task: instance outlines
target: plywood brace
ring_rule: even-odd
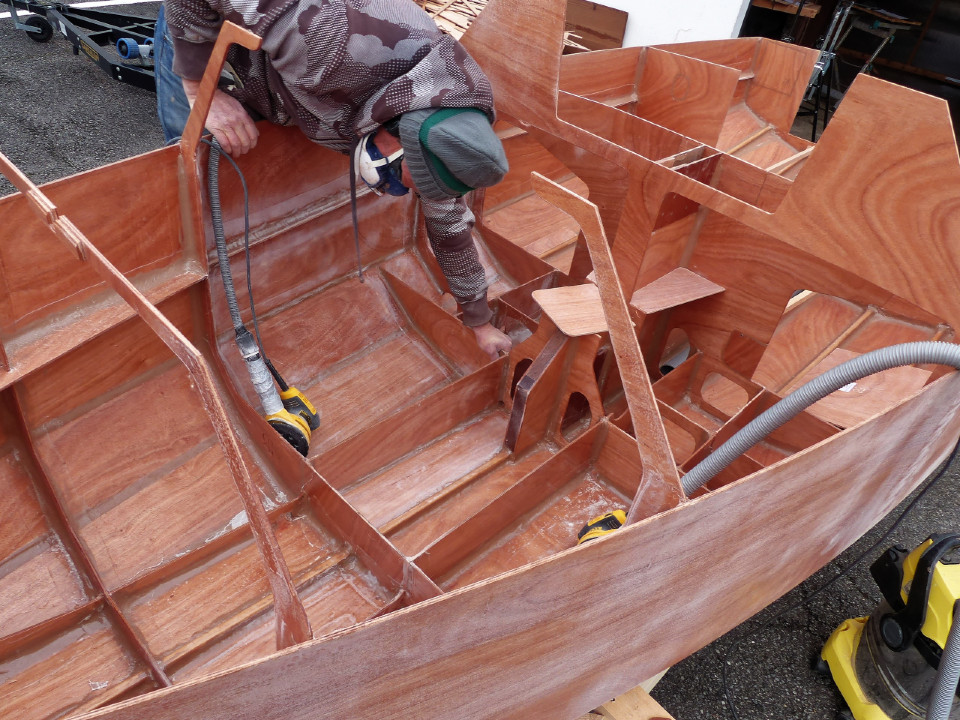
[[[89,262],[100,276],[131,306],[150,328],[184,364],[196,384],[204,408],[218,437],[226,460],[237,486],[254,537],[262,557],[275,602],[277,623],[276,632],[278,649],[304,642],[312,637],[306,613],[298,597],[268,517],[241,454],[238,440],[214,383],[212,371],[201,353],[85,236],[69,219],[60,215],[55,205],[1,153],[0,168],[30,200],[33,207],[52,232],[70,245],[81,261]]]
[[[620,371],[626,399],[643,463],[642,477],[628,516],[628,521],[636,520],[645,504],[647,494],[668,493],[678,502],[683,498],[678,474],[653,391],[610,251],[597,206],[537,173],[532,173],[533,187],[540,196],[575,218],[581,227],[593,265],[614,352]]]

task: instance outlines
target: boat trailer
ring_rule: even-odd
[[[49,42],[56,28],[72,45],[74,54],[79,55],[81,51],[115,80],[155,92],[152,50],[155,20],[151,18],[91,8],[82,8],[57,2],[50,3],[31,0],[5,0],[16,28],[23,30],[36,42]],[[17,9],[32,14],[22,20],[17,14]]]

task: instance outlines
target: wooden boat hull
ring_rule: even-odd
[[[960,164],[943,104],[866,78],[858,81],[815,149],[787,132],[813,59],[808,51],[757,40],[585,54],[560,62],[563,13],[556,3],[496,0],[464,38],[495,85],[511,172],[500,186],[474,198],[478,243],[488,271],[497,322],[517,343],[509,358],[487,360],[455,317],[412,199],[357,198],[365,283],[356,278],[346,159],[309,143],[293,129],[264,127],[257,149],[239,161],[250,185],[251,267],[264,341],[277,367],[321,408],[323,423],[304,461],[263,420],[235,349],[206,214],[196,116],[183,143],[36,189],[5,162],[22,193],[0,200],[0,338],[3,350],[0,483],[10,501],[0,508],[0,707],[21,717],[304,718],[343,713],[356,717],[576,717],[685,657],[754,614],[838,555],[895,506],[945,457],[960,435],[957,375],[938,367],[893,370],[811,407],[688,498],[678,479],[745,423],[807,379],[846,358],[899,341],[955,338],[960,260],[953,242]],[[244,286],[242,193],[233,173],[222,170],[224,217],[237,286]],[[615,506],[630,507],[632,524],[602,540],[575,548],[576,532],[587,520]],[[515,58],[498,47],[511,22],[537,30]],[[922,133],[890,122],[913,105]],[[127,190],[123,212],[108,207],[119,186]],[[882,137],[884,151],[862,160]]]

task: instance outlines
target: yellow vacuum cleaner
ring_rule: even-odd
[[[849,707],[847,716],[859,720],[912,720],[919,718],[942,720],[960,720],[960,702],[957,698],[957,673],[960,669],[960,616],[960,572],[960,534],[932,535],[912,552],[900,547],[892,548],[871,565],[871,573],[886,600],[870,616],[846,620],[831,634],[822,651],[819,669],[830,673]]]

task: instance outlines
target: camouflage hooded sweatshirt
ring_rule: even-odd
[[[263,39],[261,51],[252,52],[234,45],[227,58],[241,82],[227,91],[266,119],[281,125],[296,124],[309,138],[332,149],[347,153],[360,137],[403,112],[438,107],[471,107],[481,109],[493,120],[493,98],[488,79],[460,43],[440,31],[432,19],[411,0],[164,0],[166,17],[175,46],[174,72],[183,78],[200,80],[221,25],[225,18],[252,31]],[[464,323],[473,327],[489,321],[491,313],[487,303],[484,272],[471,237],[475,217],[462,198],[439,201],[420,200],[431,245],[452,292],[464,310]]]

